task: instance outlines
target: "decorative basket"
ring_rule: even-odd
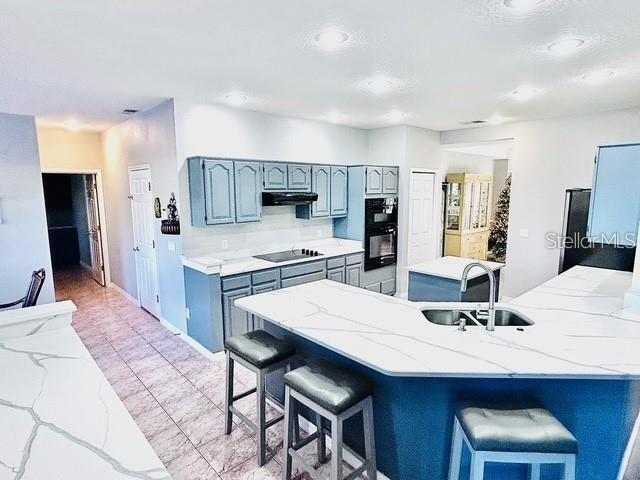
[[[161,233],[169,235],[180,235],[180,220],[161,220]]]

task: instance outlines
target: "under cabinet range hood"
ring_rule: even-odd
[[[318,199],[318,193],[300,192],[262,192],[262,206],[303,205],[310,204]]]

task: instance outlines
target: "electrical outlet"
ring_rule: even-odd
[[[322,236],[322,231],[323,230],[319,229],[317,230],[317,234],[316,234],[318,238],[321,238]]]
[[[185,315],[187,320],[191,319],[190,318],[190,312],[189,308],[185,308]]]
[[[529,230],[527,229],[521,229],[519,233],[520,237],[523,238],[529,238]]]
[[[229,241],[225,239],[223,240],[222,241],[222,249],[228,249],[229,245],[228,242]]]

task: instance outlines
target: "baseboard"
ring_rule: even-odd
[[[206,358],[210,360],[217,360],[224,355],[224,351],[214,353],[210,351],[203,346],[198,342],[192,338],[187,334],[165,319],[161,317],[159,320],[162,325],[183,341],[188,344],[195,349]]]
[[[132,296],[127,292],[119,286],[113,282],[109,282],[108,287],[108,288],[112,288],[122,295],[129,301],[133,304],[139,307],[140,307],[140,305],[137,299]]]

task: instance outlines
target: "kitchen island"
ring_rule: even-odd
[[[376,439],[380,471],[394,480],[446,479],[455,404],[459,401],[500,401],[511,403],[532,400],[549,409],[578,439],[580,451],[577,462],[577,478],[584,480],[615,479],[637,413],[639,400],[634,391],[640,378],[640,361],[637,354],[640,335],[640,315],[622,310],[622,298],[631,281],[631,273],[584,267],[574,268],[519,297],[509,304],[535,323],[525,327],[499,327],[492,333],[481,327],[470,327],[463,333],[455,327],[432,324],[422,314],[423,309],[461,307],[457,304],[413,302],[377,294],[326,280],[240,299],[235,305],[265,319],[267,330],[295,341],[300,354],[307,359],[322,357],[357,370],[373,379],[376,385],[374,400]],[[522,466],[489,464],[486,478],[503,480],[525,478]],[[559,468],[543,466],[542,479],[559,478]],[[352,437],[346,440],[356,449],[360,448],[357,432],[351,428]]]
[[[169,474],[71,326],[72,314],[76,309],[72,302],[66,301],[22,309],[0,312],[0,426],[0,479],[47,480],[123,480],[127,479],[170,480]]]

